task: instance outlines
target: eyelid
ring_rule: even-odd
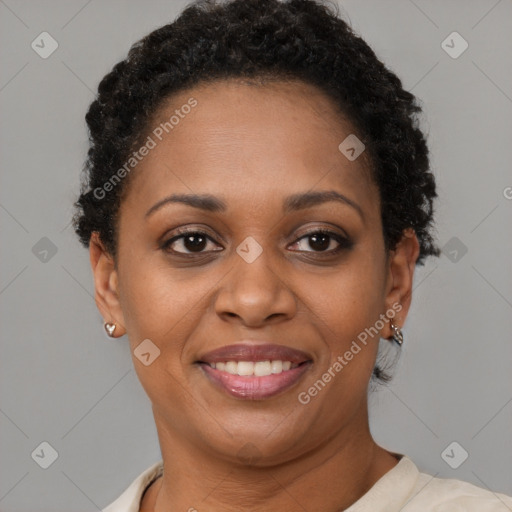
[[[318,255],[321,258],[325,256],[334,256],[343,250],[349,249],[353,247],[353,241],[343,230],[343,234],[324,226],[314,226],[309,228],[301,234],[297,234],[294,239],[289,245],[293,245],[298,243],[309,236],[320,233],[325,235],[337,242],[338,247],[325,251],[304,250],[292,251],[293,252]],[[222,252],[223,248],[206,251],[193,252],[181,252],[170,249],[171,245],[179,240],[182,240],[187,234],[195,234],[204,236],[210,242],[218,246],[220,245],[214,237],[203,227],[179,227],[174,230],[174,234],[168,239],[159,244],[161,250],[170,254],[185,256],[189,257],[195,255],[197,256],[210,254],[214,252]]]
[[[195,253],[191,252],[184,252],[174,251],[169,249],[171,245],[175,242],[183,239],[186,235],[193,234],[197,234],[202,235],[206,238],[211,242],[218,246],[219,244],[215,238],[204,228],[190,227],[192,228],[177,227],[174,231],[173,235],[169,238],[162,241],[159,245],[160,249],[169,252],[182,255],[186,255],[197,254],[197,255],[210,253],[213,252],[218,252],[221,250],[217,249],[210,251],[204,251]]]
[[[166,244],[182,235],[192,234],[199,233],[204,235],[209,238],[212,242],[218,243],[216,239],[221,239],[224,243],[228,243],[223,236],[217,233],[213,234],[211,229],[206,226],[199,224],[200,225],[195,225],[179,226],[172,229],[166,231],[164,235],[161,238],[161,243],[158,245]]]
[[[291,243],[294,243],[305,236],[319,232],[327,233],[330,236],[337,237],[344,240],[348,244],[352,244],[353,240],[346,230],[335,224],[328,222],[319,222],[319,221],[313,225],[309,224],[304,227],[294,227],[290,234],[286,237],[288,238],[293,235],[294,239]]]
[[[329,234],[348,239],[350,240],[349,235],[345,231],[340,228],[334,227],[327,227],[324,223],[324,225],[315,226],[307,228],[300,234],[296,236],[298,236],[297,240],[305,236],[319,232],[323,232]]]
[[[296,238],[291,244],[292,245],[297,243],[310,236],[314,234],[321,233],[326,235],[338,243],[338,247],[327,251],[296,251],[302,253],[310,253],[315,254],[320,256],[325,255],[330,255],[332,256],[344,249],[348,249],[352,248],[354,244],[352,240],[348,235],[342,234],[330,229],[319,227],[315,227],[317,228],[312,228]]]

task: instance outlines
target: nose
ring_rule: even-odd
[[[296,298],[285,281],[287,277],[272,267],[264,252],[254,261],[249,263],[236,256],[234,267],[222,281],[222,287],[218,292],[215,299],[215,311],[222,320],[232,322],[237,322],[249,327],[257,327],[272,323],[277,323],[291,319],[295,315],[297,307]]]

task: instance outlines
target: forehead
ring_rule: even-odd
[[[354,200],[375,202],[376,189],[369,172],[369,159],[364,152],[356,161],[349,161],[337,146],[355,130],[328,96],[312,85],[297,81],[257,84],[231,79],[202,84],[174,95],[162,105],[148,123],[144,141],[151,139],[154,146],[136,167],[131,180],[129,195],[140,201],[157,201],[164,193],[181,192],[209,193],[242,199],[241,192],[256,198],[282,191],[286,195],[316,188],[336,187],[351,192]]]

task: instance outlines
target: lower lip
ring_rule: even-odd
[[[234,375],[227,372],[214,369],[209,364],[203,363],[199,364],[209,379],[215,384],[230,395],[239,398],[251,400],[266,399],[281,393],[296,384],[303,375],[311,366],[311,362],[306,362],[295,368],[267,376],[244,376]]]

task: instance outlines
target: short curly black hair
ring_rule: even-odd
[[[428,149],[416,115],[422,110],[411,93],[403,89],[400,79],[380,61],[372,50],[339,16],[339,7],[322,0],[201,0],[190,3],[175,21],[155,30],[132,46],[126,59],[115,65],[99,84],[97,97],[90,106],[86,116],[89,131],[90,145],[79,199],[75,203],[74,228],[82,244],[88,248],[91,234],[96,231],[109,254],[116,256],[118,209],[129,180],[125,179],[101,198],[93,191],[104,186],[127,160],[147,127],[148,122],[165,100],[181,90],[221,78],[298,79],[317,86],[335,102],[352,123],[370,155],[373,178],[380,191],[383,232],[386,250],[394,249],[406,228],[413,227],[420,243],[419,265],[429,255],[441,255],[430,232],[433,227],[433,199],[437,196],[434,176],[429,170]]]

